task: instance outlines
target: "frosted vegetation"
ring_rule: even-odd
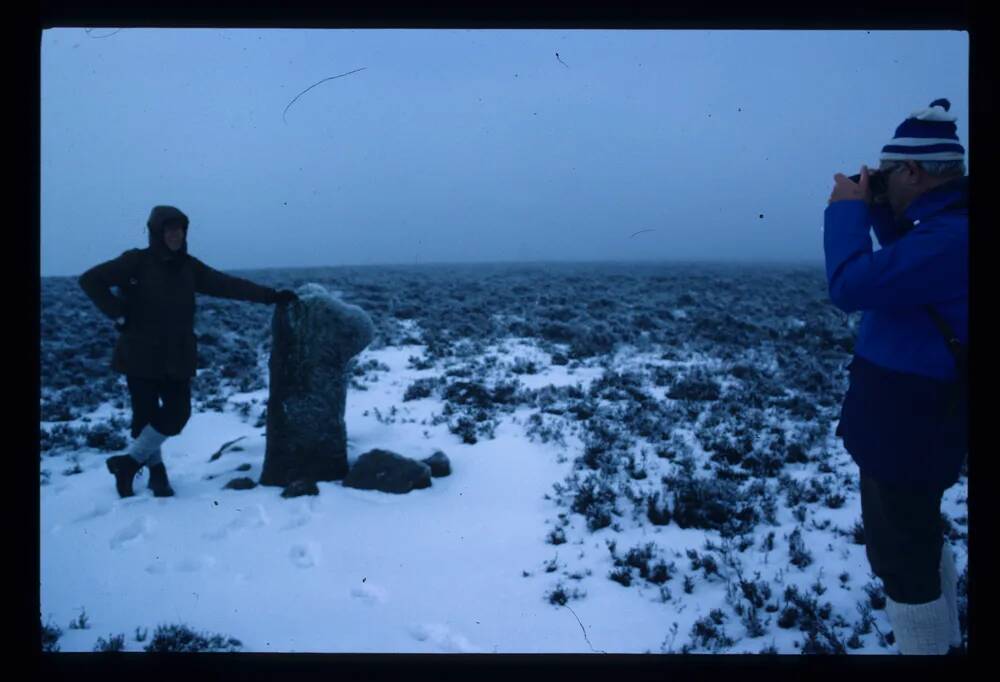
[[[422,346],[424,352],[410,356],[407,367],[429,372],[406,387],[401,402],[372,408],[381,424],[394,424],[413,401],[436,400],[428,425],[446,425],[455,442],[471,445],[494,438],[501,424],[515,426],[526,440],[551,446],[552,456],[567,464],[565,478],[552,481],[547,496],[560,511],[546,523],[553,559],[523,574],[548,576],[537,597],[557,608],[587,600],[586,582],[598,579],[653,595],[664,605],[662,652],[877,653],[889,646],[880,583],[871,575],[836,568],[862,541],[855,467],[834,436],[857,320],[830,305],[821,268],[783,266],[621,265],[363,267],[238,273],[265,284],[286,289],[317,281],[368,312],[376,326],[375,342],[353,363],[351,391],[363,391],[390,378],[387,365],[365,356],[393,346]],[[128,396],[123,380],[108,370],[115,333],[69,277],[42,280],[41,343],[41,484],[80,472],[79,458],[120,451],[128,443]],[[198,311],[200,370],[193,384],[194,411],[234,412],[258,428],[264,425],[264,399],[243,396],[266,389],[271,307],[203,298]],[[224,635],[198,634],[179,624],[160,628],[146,644],[152,650],[180,649],[237,650],[239,641]],[[967,543],[963,480],[946,496],[945,523],[963,568]],[[598,538],[609,568],[605,575],[593,575],[593,562],[574,562],[577,544]],[[679,631],[675,615],[688,600],[714,605]],[[673,543],[670,529],[699,531],[697,545]],[[57,648],[61,623],[47,625],[48,641]],[[966,573],[959,585],[964,630]],[[113,638],[99,642],[106,651],[125,646]]]

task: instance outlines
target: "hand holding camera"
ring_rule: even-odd
[[[860,174],[848,177],[840,173],[834,174],[835,185],[827,204],[845,200],[863,200],[869,205],[875,201],[879,201],[885,194],[885,176],[878,171],[869,171],[867,167],[863,165]]]
[[[868,171],[868,187],[871,194],[871,199],[876,202],[883,200],[888,190],[886,174],[877,169],[872,171]],[[859,183],[861,178],[860,173],[847,178],[855,183]]]

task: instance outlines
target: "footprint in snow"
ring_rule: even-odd
[[[229,526],[224,526],[213,531],[207,531],[201,535],[204,539],[214,541],[220,541],[224,539],[229,535],[230,531]]]
[[[100,517],[106,515],[112,510],[113,506],[111,502],[97,501],[93,503],[91,510],[81,515],[74,519],[75,524]]]
[[[423,642],[428,642],[440,651],[450,653],[481,653],[482,649],[474,645],[464,636],[454,632],[446,625],[430,623],[412,626],[409,633],[417,640]]]
[[[175,564],[175,570],[181,572],[195,572],[210,568],[216,564],[216,558],[209,556],[201,556],[199,557],[186,557],[182,559]]]
[[[356,587],[351,590],[351,596],[371,605],[384,604],[387,600],[388,594],[383,588],[368,584]]]
[[[298,503],[294,509],[291,517],[286,523],[282,525],[281,529],[287,531],[307,525],[317,515],[322,516],[315,512],[315,508],[314,499],[307,502],[303,501]]]
[[[148,516],[142,516],[118,531],[111,539],[109,543],[112,549],[118,549],[126,545],[139,542],[149,535],[153,526],[153,520]]]
[[[136,495],[122,499],[118,499],[113,503],[121,509],[126,509],[135,506],[145,506],[151,503],[155,499],[144,487],[141,493],[137,482],[134,486],[136,490]]]
[[[148,573],[156,575],[163,574],[167,572],[167,565],[165,561],[161,560],[157,560],[147,566],[144,570]]]
[[[293,545],[290,551],[290,558],[294,564],[300,568],[310,568],[319,564],[321,559],[321,549],[318,543],[311,542]]]
[[[221,527],[213,531],[208,531],[202,535],[206,539],[218,541],[224,539],[232,533],[244,530],[264,527],[270,523],[270,519],[263,507],[259,503],[245,509],[241,509],[236,517]]]
[[[281,529],[286,531],[305,526],[309,523],[310,519],[309,516],[301,515],[299,516],[294,516],[281,527]]]
[[[270,519],[263,506],[259,504],[256,504],[251,507],[241,510],[240,515],[232,522],[233,528],[258,528],[266,526],[270,523]]]

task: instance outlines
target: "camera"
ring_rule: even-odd
[[[886,194],[888,190],[887,180],[887,176],[879,170],[869,170],[869,188],[873,198],[880,197]],[[849,177],[852,182],[858,183],[860,180],[860,173]]]

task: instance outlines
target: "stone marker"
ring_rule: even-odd
[[[369,316],[359,307],[335,299],[322,285],[308,284],[298,288],[299,301],[276,306],[272,321],[272,346],[269,367],[270,384],[267,411],[265,459],[260,478],[261,485],[284,486],[342,479],[348,472],[346,425],[344,419],[349,376],[348,363],[370,343],[374,335],[374,326]]]

